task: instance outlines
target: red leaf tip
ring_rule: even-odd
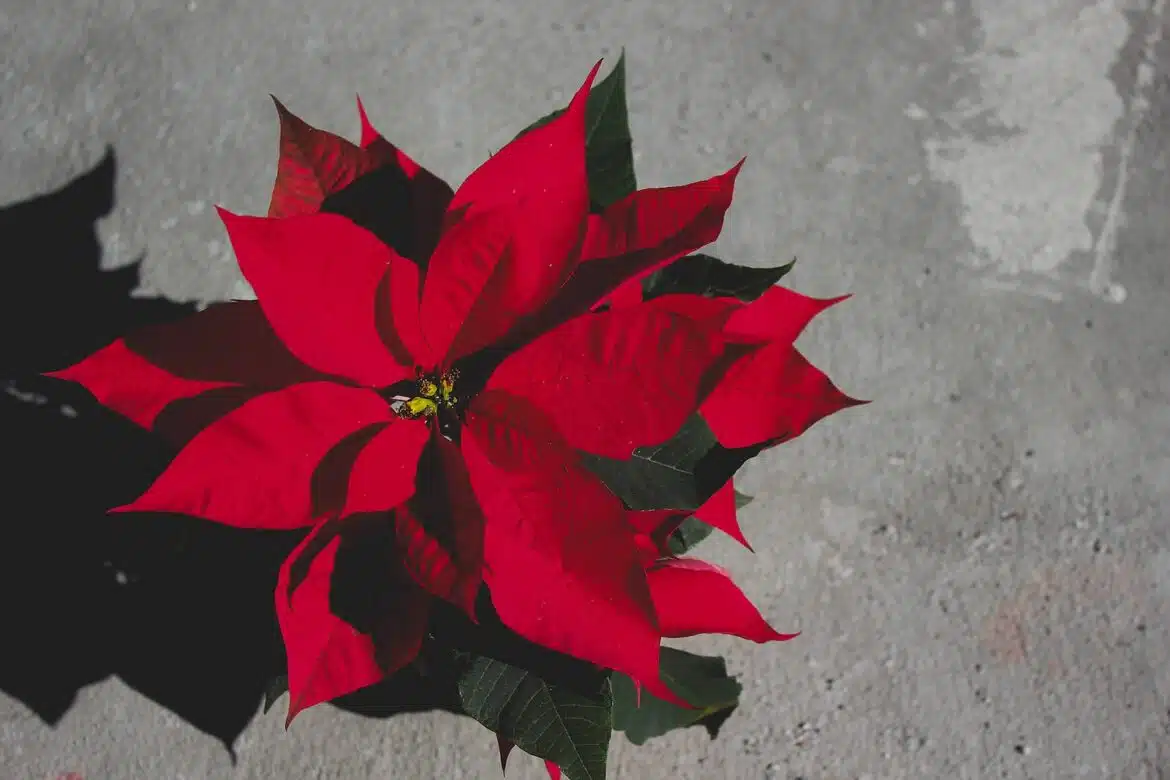
[[[75,370],[78,366],[74,365],[62,369],[40,373],[41,376],[68,381],[77,381],[73,378],[75,375]]]
[[[600,58],[592,68],[588,77],[585,83],[591,85],[604,62],[604,58]]]
[[[360,122],[360,145],[363,149],[368,146],[379,137],[379,134],[370,121],[359,94],[354,93]]]
[[[584,118],[584,114],[588,95],[595,80],[597,74],[602,64],[603,60],[598,60],[591,70],[584,82],[578,91],[574,96],[570,104],[569,110],[577,112]]]
[[[296,119],[295,115],[273,94],[269,93],[270,98],[273,102],[279,116],[282,122],[286,119]]]

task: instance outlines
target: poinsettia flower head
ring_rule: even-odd
[[[301,709],[355,690],[411,661],[420,644],[432,599],[446,600],[475,618],[475,595],[483,583],[504,625],[534,643],[628,675],[661,699],[678,700],[659,678],[660,617],[653,572],[648,572],[624,505],[581,462],[580,452],[620,459],[669,439],[698,406],[727,345],[724,317],[696,316],[677,300],[596,311],[596,305],[624,282],[712,241],[720,230],[738,169],[686,187],[642,191],[600,215],[590,215],[585,166],[585,104],[596,66],[563,114],[511,142],[474,171],[448,198],[432,234],[396,245],[399,234],[361,225],[368,212],[346,217],[337,202],[383,171],[398,172],[408,183],[426,179],[423,171],[375,135],[364,118],[361,146],[310,128],[281,107],[282,155],[270,217],[249,217],[219,209],[242,271],[258,298],[209,308],[187,319],[132,334],[54,376],[82,383],[104,404],[146,427],[169,434],[183,447],[165,472],[125,510],[185,513],[240,528],[313,529],[285,564],[275,598],[289,656],[290,717]],[[393,539],[395,570],[401,573],[392,629],[361,633],[332,613],[328,593],[338,550],[360,518],[375,518]],[[345,488],[328,501],[321,498],[322,470],[344,461]]]

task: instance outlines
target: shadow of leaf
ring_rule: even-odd
[[[165,466],[172,454],[162,441],[98,405],[82,388],[37,374],[69,365],[133,328],[187,315],[193,308],[161,299],[131,298],[139,277],[138,265],[103,272],[95,222],[114,208],[115,157],[111,149],[96,167],[54,192],[0,208],[0,239],[9,250],[0,297],[0,423],[11,458],[2,473],[6,535],[0,551],[0,588],[5,600],[5,640],[0,645],[0,687],[52,726],[71,707],[78,689],[112,675],[229,746],[256,713],[267,681],[283,670],[283,654],[273,612],[272,593],[279,565],[299,535],[235,531],[191,518],[138,515],[107,516],[106,509],[134,499]]]

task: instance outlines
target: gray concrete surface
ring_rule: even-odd
[[[1164,0],[774,0],[579,2],[115,0],[5,0],[0,6],[0,204],[57,187],[96,163],[106,143],[118,151],[117,209],[99,228],[109,269],[145,255],[143,291],[185,301],[219,299],[242,292],[213,203],[249,213],[263,210],[273,175],[276,123],[268,92],[314,123],[356,136],[355,90],[382,131],[446,178],[456,182],[525,123],[564,101],[598,57],[628,49],[632,122],[642,185],[681,183],[716,173],[749,156],[717,253],[743,263],[800,257],[791,284],[813,295],[856,294],[817,322],[801,343],[851,393],[876,402],[841,414],[745,469],[739,485],[759,497],[742,519],[757,556],[718,539],[707,553],[728,565],[778,628],[804,631],[796,642],[764,647],[706,638],[686,645],[725,652],[746,683],[743,704],[716,742],[694,729],[635,748],[617,738],[610,755],[613,778],[1114,778],[1136,780],[1170,777],[1170,188],[1170,13]],[[236,765],[221,745],[113,678],[84,689],[54,728],[14,700],[0,697],[0,776],[108,778],[497,778],[492,736],[473,723],[439,715],[371,722],[324,707],[308,712],[285,734],[279,711],[257,716],[236,744]],[[508,777],[541,777],[540,763],[517,753]]]

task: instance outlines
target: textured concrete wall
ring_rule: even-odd
[[[314,124],[356,135],[355,90],[382,131],[438,173],[456,182],[528,121],[563,103],[596,59],[626,46],[640,183],[676,184],[712,175],[749,156],[717,254],[745,263],[801,258],[788,282],[810,295],[856,294],[816,322],[801,345],[851,393],[877,402],[836,416],[744,469],[740,487],[759,498],[743,514],[756,556],[718,539],[709,545],[779,629],[804,631],[798,641],[765,647],[704,638],[686,645],[725,652],[746,683],[743,704],[716,742],[694,729],[635,748],[616,740],[610,773],[619,778],[1159,778],[1170,776],[1170,181],[1170,39],[1166,0],[816,0],[570,2],[226,0],[6,0],[0,7],[0,204],[60,187],[116,149],[116,207],[98,226],[105,269],[143,258],[141,292],[189,302],[246,294],[211,204],[260,213],[273,180],[276,127],[269,91]],[[219,742],[113,676],[65,696],[52,726],[19,697],[0,697],[0,777],[147,778],[490,778],[498,775],[493,738],[474,723],[438,715],[370,721],[322,707],[305,714],[284,734],[280,711],[256,717],[235,742],[236,764]],[[22,664],[79,664],[101,627],[56,632],[64,661],[24,654]],[[5,263],[38,263],[38,255],[3,236]],[[509,776],[538,777],[540,762],[516,754]],[[29,636],[0,638],[8,655]],[[22,507],[6,523],[35,522]],[[4,677],[44,673],[30,665]]]

